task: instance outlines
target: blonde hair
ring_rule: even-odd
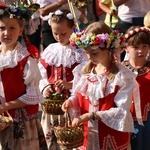
[[[150,28],[150,11],[145,15],[144,20],[144,26],[148,28]]]
[[[91,23],[88,27],[87,25],[87,28],[85,30],[85,34],[89,33],[96,34],[96,35],[99,34],[106,33],[110,34],[112,31],[104,22],[100,21],[98,22]],[[112,61],[112,65],[109,71],[106,75],[109,80],[114,78],[116,74],[117,74],[119,70],[115,62],[114,53],[115,52],[111,51]],[[82,72],[83,74],[87,74],[90,73],[93,66],[92,62],[90,60],[84,67]]]

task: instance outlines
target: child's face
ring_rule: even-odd
[[[107,50],[103,50],[103,51],[98,48],[96,49],[89,49],[85,51],[89,60],[91,60],[92,63],[96,65],[100,63],[102,63],[107,62],[105,61],[111,58],[111,53]]]
[[[141,60],[145,60],[147,57],[149,49],[150,51],[150,46],[147,44],[140,44],[133,46],[131,45],[127,46],[126,51],[128,54],[129,52],[130,59],[139,60],[140,61]]]
[[[4,18],[0,20],[0,39],[1,43],[7,46],[11,47],[11,46],[13,47],[16,43],[18,39],[18,37],[22,34],[23,28],[20,27],[16,19],[12,18],[10,18],[4,17]]]
[[[58,41],[61,45],[65,46],[63,45],[68,45],[70,43],[69,38],[70,40],[70,35],[72,34],[74,27],[74,25],[72,28],[68,27],[67,21],[66,20],[60,23],[51,22],[51,26],[53,34],[54,37],[56,41]]]

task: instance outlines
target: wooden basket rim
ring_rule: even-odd
[[[49,99],[45,99],[45,102],[53,102],[51,101],[58,102],[63,101],[64,102],[66,100],[55,100]]]

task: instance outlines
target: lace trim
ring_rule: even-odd
[[[127,112],[127,111],[120,108],[112,108],[107,111],[103,112],[99,111],[98,114],[101,118],[103,123],[104,123],[109,127],[118,131],[125,132],[134,132],[133,121],[132,117],[130,112]]]
[[[94,105],[97,105],[99,99],[112,93],[113,93],[116,85],[122,86],[124,83],[122,82],[127,82],[127,78],[128,79],[131,79],[136,77],[136,75],[128,70],[127,68],[121,65],[118,65],[120,71],[116,75],[114,79],[115,80],[109,80],[107,84],[107,89],[105,86],[106,80],[107,82],[107,77],[104,75],[99,75],[91,73],[87,75],[83,75],[77,79],[79,79],[80,80],[76,81],[78,83],[74,83],[72,84],[76,85],[73,90],[76,91],[80,92],[80,93],[92,102],[93,101],[94,101]],[[104,94],[104,88],[106,88],[105,95]],[[76,71],[78,70],[79,72],[78,68]],[[130,80],[128,81],[129,83],[130,81]],[[75,74],[77,75],[76,72]]]
[[[28,92],[20,97],[19,96],[19,100],[29,105],[35,105],[33,104],[43,103],[44,101],[44,99],[39,91],[39,89],[37,88],[35,88],[31,87],[33,88],[28,88],[27,91]]]
[[[17,66],[18,62],[22,60],[26,57],[30,55],[26,48],[24,47],[19,43],[18,43],[13,51],[9,51],[5,54],[1,54],[0,52],[0,71],[1,71],[5,68],[15,68],[13,67]],[[0,46],[0,51],[2,47],[3,46]]]
[[[65,46],[61,46],[59,43],[56,43],[49,45],[44,51],[41,56],[41,58],[45,60],[45,62],[49,64],[50,66],[54,66],[59,67],[61,65],[65,66],[63,67],[67,67],[69,68],[75,63],[80,63],[87,60],[87,56],[86,55],[82,49],[77,49],[73,48],[69,45]]]
[[[150,62],[148,62],[142,67],[137,69],[131,66],[132,65],[128,62],[130,61],[125,61],[123,62],[124,66],[125,66],[130,70],[139,76],[143,75],[150,71]]]

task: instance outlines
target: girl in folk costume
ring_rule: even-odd
[[[130,70],[136,74],[136,79],[139,85],[141,104],[142,118],[144,125],[145,126],[142,126],[137,123],[137,119],[135,113],[135,106],[134,108],[135,99],[133,99],[131,110],[132,116],[133,114],[135,132],[131,135],[131,146],[133,150],[149,150],[150,148],[150,106],[149,108],[150,102],[150,96],[149,92],[150,82],[150,63],[148,58],[150,47],[150,31],[148,28],[142,27],[131,27],[127,32],[125,35],[126,41],[127,42],[126,51],[129,55],[129,60],[123,62],[124,65]]]
[[[71,95],[63,104],[62,107],[63,111],[68,111],[69,108],[73,108],[75,117],[72,122],[72,126],[76,126],[83,122],[84,128],[84,141],[82,149],[89,150],[123,150],[127,149],[130,142],[130,132],[134,132],[133,124],[133,120],[130,111],[134,86],[137,87],[137,84],[135,78],[136,76],[124,66],[116,62],[113,56],[116,50],[118,50],[124,46],[124,37],[115,31],[112,31],[105,23],[101,22],[94,22],[87,27],[83,33],[76,33],[72,34],[71,39],[71,44],[84,48],[90,61],[82,68],[82,74],[78,74],[81,70],[81,66],[79,64],[74,70],[73,92]],[[140,116],[140,111],[136,113]],[[138,105],[138,109],[140,109],[140,105]],[[138,93],[138,87],[137,89],[137,95]]]
[[[40,82],[40,88],[42,92],[44,97],[50,97],[54,92],[63,91],[67,91],[71,89],[72,88],[72,84],[73,76],[72,71],[76,65],[77,65],[86,60],[87,60],[87,56],[86,55],[82,49],[78,49],[70,46],[70,42],[69,40],[70,36],[75,28],[75,24],[73,16],[70,12],[69,10],[56,10],[58,11],[54,12],[50,18],[49,23],[51,25],[52,31],[54,38],[59,42],[51,44],[44,50],[44,51],[41,56],[38,64],[42,75],[42,78]],[[47,133],[48,134],[50,130],[52,125],[54,125],[55,118],[57,118],[57,116],[53,115],[49,115],[43,112],[42,119],[42,125],[44,129],[44,131],[46,135],[48,147],[53,150],[58,148],[59,150],[59,147],[56,142],[52,142],[50,141],[54,139],[53,138],[48,139]],[[55,87],[55,91],[53,87],[53,85]]]
[[[1,102],[0,107],[0,114],[4,113],[6,116],[5,112],[8,111],[11,116],[13,120],[13,124],[7,128],[0,132],[0,149],[2,150],[6,149],[17,150],[31,149],[42,150],[46,150],[47,147],[42,127],[38,118],[38,107],[40,102],[43,102],[43,98],[40,92],[39,87],[39,81],[41,78],[40,72],[37,64],[35,60],[30,55],[26,48],[22,47],[22,46],[18,41],[18,37],[21,36],[24,29],[24,20],[30,19],[32,13],[30,9],[25,7],[21,4],[15,5],[5,6],[5,4],[0,4],[0,39],[1,43],[0,48],[0,98]]]

